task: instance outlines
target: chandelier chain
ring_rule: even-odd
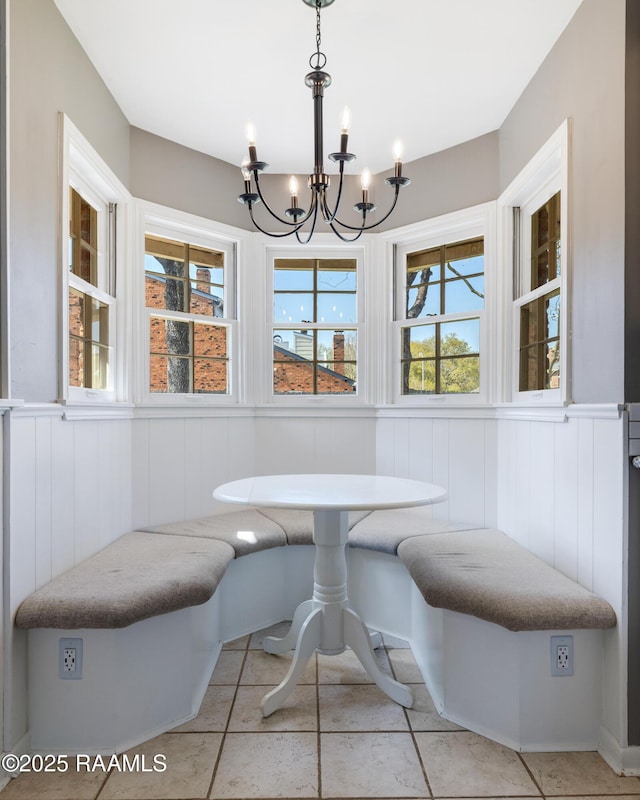
[[[316,51],[309,59],[309,64],[312,69],[317,70],[323,69],[327,62],[326,55],[320,50],[321,44],[321,0],[316,0]]]

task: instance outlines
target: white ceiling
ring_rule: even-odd
[[[257,128],[258,157],[270,163],[270,172],[308,173],[313,167],[312,96],[304,81],[309,57],[315,49],[315,10],[298,0],[54,0],[131,124],[237,165],[246,153],[245,126],[250,120]],[[359,156],[351,172],[367,166],[375,173],[392,166],[391,145],[396,138],[402,138],[407,162],[498,129],[582,0],[337,0],[322,11],[322,46],[333,82],[325,93],[325,154],[338,149],[342,106],[348,105],[353,115],[349,148]]]

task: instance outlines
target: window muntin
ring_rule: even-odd
[[[411,323],[400,327],[401,351],[401,364],[400,377],[402,395],[436,395],[477,394],[480,390],[480,328],[485,296],[484,273],[484,237],[476,238],[406,253],[403,266],[404,283],[402,321]]]
[[[324,395],[353,394],[357,392],[357,324],[358,310],[357,283],[357,258],[275,258],[274,263],[273,292],[273,394],[277,396],[290,395]]]
[[[557,192],[541,203],[538,199],[531,211],[528,207],[520,211],[520,224],[527,227],[523,240],[520,269],[526,290],[516,301],[519,330],[518,365],[518,391],[525,392],[560,390],[562,375],[561,350],[561,294],[560,287],[562,250],[561,227],[561,193]]]
[[[109,391],[113,389],[113,381],[111,373],[112,341],[112,315],[115,307],[114,298],[102,289],[109,284],[112,270],[105,244],[108,235],[100,230],[101,222],[108,224],[111,217],[105,206],[101,213],[72,186],[69,189],[69,249],[68,326],[68,385],[73,388]]]
[[[422,324],[402,329],[403,341],[408,341],[410,356],[402,359],[402,382],[407,388],[406,394],[470,394],[480,392],[480,322],[477,318],[449,322]]]
[[[196,394],[225,395],[230,393],[229,323],[225,320],[225,287],[226,251],[157,236],[146,235],[145,240],[145,305],[149,310],[149,392],[154,395],[169,394]]]
[[[357,342],[357,332],[353,329],[332,330],[322,329],[273,329],[273,356],[274,366],[273,389],[275,395],[298,394],[335,394],[352,393],[356,392]]]

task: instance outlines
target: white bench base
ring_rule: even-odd
[[[232,562],[209,603],[149,619],[119,630],[29,630],[29,707],[31,747],[34,752],[103,753],[120,752],[195,717],[223,643],[289,617],[297,605],[312,594],[313,547],[289,545],[244,556]],[[513,632],[473,617],[428,607],[399,559],[386,554],[349,547],[349,593],[353,606],[370,627],[408,640],[438,710],[450,720],[519,751],[597,750],[601,723],[603,631],[597,630],[560,631],[574,636],[575,676],[550,678],[550,631]],[[84,678],[65,682],[57,677],[58,639],[71,637],[84,639]]]

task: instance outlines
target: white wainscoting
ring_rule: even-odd
[[[126,419],[69,421],[63,419],[61,406],[16,409],[7,413],[6,429],[9,471],[9,540],[6,555],[9,561],[9,581],[4,621],[6,626],[5,723],[4,747],[8,749],[23,737],[27,730],[26,673],[26,632],[14,630],[12,622],[16,609],[24,598],[56,576],[95,553],[131,528],[131,421]]]
[[[397,418],[387,415],[378,421],[376,448],[376,473],[427,481],[445,487],[448,492],[448,501],[433,506],[433,517],[441,519],[449,519],[474,524],[480,527],[495,527],[497,519],[496,477],[497,473],[496,420],[488,418],[467,419],[460,416],[449,418],[428,418],[422,414],[411,417],[406,412]]]
[[[214,512],[219,506],[211,496],[216,486],[227,481],[249,476],[254,473],[254,419],[251,415],[225,416],[193,416],[148,417],[135,419],[133,425],[133,481],[135,489],[133,495],[132,528],[205,516]]]

